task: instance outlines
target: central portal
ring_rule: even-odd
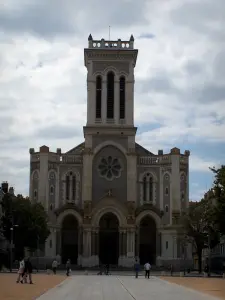
[[[118,265],[119,249],[119,222],[116,216],[112,213],[107,213],[101,217],[99,224],[100,228],[99,229],[99,258],[100,264],[105,264]]]

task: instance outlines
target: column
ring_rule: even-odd
[[[119,257],[122,256],[123,248],[123,233],[121,232],[119,232]]]
[[[127,254],[127,233],[123,232],[123,256],[126,256]]]
[[[78,239],[78,255],[82,256],[83,254],[83,232],[82,227],[79,227],[78,236],[79,234]]]
[[[102,104],[101,111],[102,119],[102,123],[104,124],[106,123],[106,119],[107,115],[106,116],[107,108],[107,82],[105,77],[103,81],[102,79]]]
[[[95,234],[95,253],[99,258],[99,232],[98,230]]]
[[[61,255],[61,230],[57,229],[56,232],[56,255]]]
[[[95,231],[92,231],[91,234],[91,256],[96,255],[95,251],[96,249],[95,245],[96,241],[95,236],[96,235]]]
[[[113,92],[115,92],[114,101],[114,116],[115,124],[119,125],[120,124],[119,120],[120,122],[120,89],[119,80],[115,80],[115,88],[114,86],[115,91]]]

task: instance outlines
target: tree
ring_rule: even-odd
[[[213,205],[209,198],[205,198],[198,202],[191,202],[190,204],[188,213],[183,217],[183,221],[186,231],[187,236],[192,240],[197,252],[198,260],[198,268],[200,274],[202,271],[202,250],[207,247],[211,249],[215,247],[219,241],[219,234],[214,225],[214,210]]]
[[[11,238],[11,228],[13,228],[13,241],[15,245],[17,256],[23,256],[24,248],[27,247],[33,250],[37,249],[38,241],[42,244],[45,242],[50,232],[49,231],[47,221],[47,215],[43,207],[40,203],[31,204],[28,198],[24,198],[24,197],[20,195],[16,196],[9,195],[11,194],[6,194],[3,199],[3,209],[4,213],[3,220],[4,235],[9,241]]]
[[[219,168],[217,169],[214,167],[209,169],[215,174],[214,186],[213,187],[214,197],[216,201],[215,206],[215,223],[219,230],[221,234],[221,235],[225,235],[225,165],[223,165]]]

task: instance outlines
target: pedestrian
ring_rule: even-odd
[[[66,275],[69,276],[71,271],[71,262],[69,258],[66,263]]]
[[[107,263],[105,267],[105,274],[108,275],[109,275],[109,264]]]
[[[58,263],[56,259],[54,259],[52,263],[52,269],[54,274],[56,274],[57,266],[58,268]]]
[[[145,278],[148,278],[148,280],[150,276],[150,272],[151,266],[149,262],[147,262],[144,266],[145,274]]]
[[[23,258],[21,258],[19,262],[18,277],[16,282],[19,283],[19,282],[23,283],[23,280],[21,279],[23,274],[24,274],[25,263]]]
[[[32,279],[32,275],[33,267],[29,257],[28,257],[26,261],[25,262],[25,266],[24,270],[23,279],[21,279],[25,281],[26,284],[27,282],[27,275],[29,278],[29,283],[32,284],[33,284]]]
[[[137,259],[136,260],[134,266],[135,274],[135,278],[138,278],[138,274],[139,272],[140,266]]]

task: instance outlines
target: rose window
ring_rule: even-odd
[[[101,177],[105,177],[108,180],[112,180],[115,178],[116,178],[120,177],[122,169],[122,167],[118,159],[119,158],[114,158],[110,156],[106,157],[103,157],[100,161],[98,168],[99,173]]]

